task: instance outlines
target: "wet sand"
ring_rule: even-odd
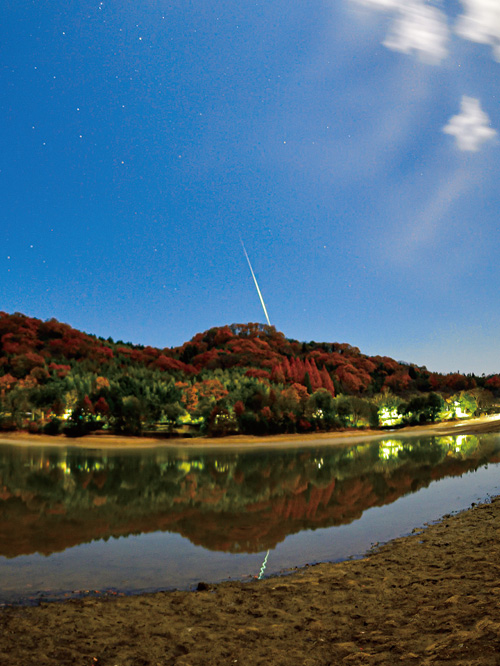
[[[487,666],[500,664],[500,502],[499,498],[395,541],[359,560],[307,567],[288,575],[247,583],[234,582],[212,585],[199,584],[199,591],[160,593],[130,597],[74,600],[28,608],[8,608],[0,611],[0,666],[72,664],[77,666],[212,665],[232,664],[312,666],[318,664],[391,664]]]
[[[352,445],[381,438],[428,436],[441,436],[461,434],[475,434],[500,431],[500,414],[459,421],[450,421],[420,426],[406,427],[392,430],[366,429],[348,429],[330,432],[322,432],[295,434],[284,434],[260,437],[256,436],[238,435],[219,438],[193,437],[195,438],[129,437],[107,434],[101,431],[81,438],[69,438],[63,435],[54,436],[40,435],[20,431],[0,433],[0,444],[7,444],[19,446],[44,446],[65,447],[72,446],[88,449],[137,449],[163,447],[178,450],[221,449],[230,449],[235,451],[299,447],[338,446]]]

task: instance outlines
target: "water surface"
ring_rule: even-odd
[[[353,446],[236,453],[226,452],[178,452],[161,448],[128,452],[0,446],[0,603],[25,602],[42,597],[56,598],[81,592],[113,590],[123,592],[192,587],[199,581],[213,582],[233,578],[243,579],[320,561],[335,561],[363,554],[373,545],[410,532],[414,528],[500,493],[500,434],[405,438],[392,437]]]

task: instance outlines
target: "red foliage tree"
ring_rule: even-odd
[[[238,400],[234,405],[233,409],[235,414],[238,418],[244,413],[245,409],[244,403],[240,400]]]
[[[295,357],[290,360],[290,368],[291,380],[295,383],[302,384],[304,380],[306,371],[304,362],[299,358]]]
[[[104,397],[102,396],[100,397],[99,397],[94,406],[94,412],[103,416],[105,416],[109,413],[110,409],[108,404]]]
[[[412,380],[408,373],[403,371],[399,371],[387,377],[386,378],[383,386],[389,388],[396,393],[401,393],[407,390],[411,384]]]
[[[336,375],[339,382],[340,382],[345,393],[354,394],[364,391],[370,383],[371,379],[370,375],[359,371],[351,364],[347,364],[336,369]]]
[[[27,352],[26,354],[22,354],[11,359],[11,366],[14,372],[17,377],[24,377],[30,373],[35,367],[44,367],[45,361],[41,355],[33,352]]]
[[[287,357],[285,357],[282,362],[281,364],[283,369],[284,376],[286,381],[291,381],[292,377],[291,369],[289,361]]]
[[[85,395],[85,396],[82,401],[81,406],[84,412],[92,414],[94,413],[94,407],[88,395]]]
[[[323,388],[330,392],[332,396],[335,396],[335,391],[333,382],[330,375],[325,367],[323,367],[320,373],[322,384],[322,388]]]
[[[265,379],[269,380],[270,378],[270,374],[268,371],[260,369],[252,369],[254,368],[250,369],[245,372],[245,376],[260,379]]]
[[[488,387],[488,388],[496,390],[500,389],[500,375],[493,375],[493,376],[487,379],[484,385]]]
[[[272,418],[272,412],[269,406],[264,406],[260,412],[261,416],[267,421],[271,420]]]
[[[214,343],[217,347],[223,345],[229,341],[234,336],[229,326],[225,326],[218,329],[215,335],[214,339]]]
[[[475,380],[473,378],[469,378],[459,373],[451,373],[445,376],[445,382],[446,386],[454,392],[457,392],[463,390],[475,388],[476,384]]]
[[[305,364],[305,370],[309,375],[310,381],[313,392],[319,389],[322,385],[322,381],[318,370],[314,360],[306,359]]]
[[[49,370],[51,370],[56,373],[59,378],[63,378],[69,373],[71,369],[71,365],[59,364],[53,362],[49,364]]]
[[[286,380],[285,379],[285,373],[284,375],[282,364],[278,364],[273,366],[270,377],[272,382],[284,384]]]
[[[8,391],[14,387],[18,381],[17,379],[10,374],[4,374],[0,379],[0,393],[2,396],[5,395],[5,392]]]

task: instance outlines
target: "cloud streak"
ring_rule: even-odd
[[[461,102],[461,109],[460,114],[452,116],[447,125],[443,128],[443,132],[455,137],[457,147],[462,151],[477,152],[483,143],[491,140],[497,135],[497,131],[490,126],[490,121],[488,115],[482,110],[478,99],[463,95]]]
[[[446,14],[422,0],[350,0],[358,5],[389,13],[393,19],[387,36],[383,43],[387,48],[408,54],[417,53],[422,60],[436,64],[444,60],[448,54],[448,44],[450,37],[450,31]],[[465,40],[492,46],[494,60],[500,61],[500,0],[460,0],[464,10],[455,23],[453,32]]]
[[[388,34],[383,43],[387,48],[407,54],[418,54],[421,60],[434,64],[439,64],[447,57],[450,32],[446,14],[422,0],[350,0],[357,4],[390,14],[393,20]],[[494,58],[500,63],[500,0],[460,0],[464,10],[455,23],[454,32],[463,39],[492,46]],[[460,114],[451,117],[447,125],[442,128],[443,132],[455,137],[457,148],[462,151],[477,152],[485,142],[493,140],[497,133],[491,126],[489,118],[482,109],[478,99],[462,95]]]
[[[500,63],[500,2],[497,0],[461,0],[464,7],[465,11],[458,19],[455,26],[455,32],[461,37],[467,40],[492,46],[494,58]]]
[[[449,37],[449,32],[446,15],[436,8],[426,4],[421,0],[353,0],[358,4],[378,10],[389,11],[393,16],[393,20],[386,38],[383,43],[388,49],[408,54],[416,53],[424,62],[439,64],[448,55],[447,44]]]
[[[473,186],[475,180],[466,168],[462,167],[448,171],[440,177],[415,191],[411,188],[402,187],[390,205],[388,216],[394,220],[386,242],[387,251],[384,255],[384,261],[399,267],[421,269],[423,265],[436,260],[433,252],[443,241],[448,231],[457,226],[450,214],[459,201]],[[449,269],[444,256],[440,265]],[[414,210],[415,214],[408,213],[409,210]],[[434,265],[433,274],[438,269]]]
[[[392,25],[389,33],[383,44],[389,49],[408,54],[415,52],[425,62],[436,64],[440,63],[447,55],[448,29],[445,15],[435,8],[419,2],[402,3],[398,10],[398,14]]]

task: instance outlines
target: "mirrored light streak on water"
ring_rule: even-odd
[[[29,597],[61,597],[76,590],[104,590],[111,589],[133,593],[163,589],[194,589],[199,581],[216,582],[233,579],[250,580],[260,571],[263,554],[235,554],[210,551],[194,545],[187,538],[171,533],[156,532],[152,534],[135,535],[91,542],[47,557],[38,554],[10,559],[0,558],[1,602],[29,601]],[[382,543],[409,533],[412,529],[437,520],[444,515],[469,508],[472,502],[479,502],[500,493],[500,464],[488,465],[464,476],[443,479],[413,494],[401,498],[392,504],[366,510],[358,520],[346,525],[305,531],[291,535],[269,553],[273,563],[266,576],[322,561],[339,561],[362,555],[375,543]]]
[[[270,551],[268,550],[266,553],[264,560],[259,573],[258,579],[262,579],[263,575],[264,575],[268,559]]]
[[[401,495],[396,501],[349,513],[347,523],[317,528],[310,520],[300,532],[295,527],[266,550],[245,553],[245,546],[257,524],[248,519],[255,515],[257,504],[243,509],[241,525],[233,530],[235,516],[222,512],[220,520],[202,501],[198,531],[192,531],[186,523],[175,523],[204,547],[173,531],[128,532],[128,536],[97,538],[103,531],[103,520],[110,521],[112,514],[103,512],[106,506],[91,508],[105,480],[103,469],[108,469],[107,483],[118,489],[116,512],[135,510],[143,491],[142,482],[133,486],[134,479],[148,478],[151,473],[150,461],[168,472],[168,478],[190,479],[195,474],[213,484],[214,476],[236,479],[245,464],[247,481],[236,480],[228,489],[240,488],[245,498],[252,488],[259,494],[280,483],[276,470],[284,470],[283,487],[290,488],[288,496],[293,505],[298,496],[292,483],[299,468],[290,469],[293,461],[308,465],[311,480],[313,475],[326,486],[332,472],[337,478],[336,487],[342,487],[342,478],[350,479],[348,490],[359,486],[363,495],[370,466],[399,465],[400,457],[411,455],[414,461],[427,452],[422,463],[427,478],[432,479],[440,469],[426,456],[438,454],[437,443],[421,440],[422,449],[406,442],[385,439],[373,445],[349,448],[343,453],[337,450],[299,451],[220,458],[218,454],[172,460],[162,450],[123,457],[111,452],[95,453],[55,451],[41,457],[40,451],[19,451],[19,465],[9,451],[2,468],[9,479],[25,484],[4,503],[3,534],[18,538],[24,525],[29,527],[41,508],[40,500],[30,495],[30,488],[40,487],[41,499],[50,481],[56,495],[45,525],[50,526],[50,535],[34,526],[34,534],[39,540],[38,550],[45,552],[58,524],[64,530],[73,530],[73,523],[63,522],[64,515],[56,513],[62,492],[69,488],[67,507],[84,500],[84,508],[80,526],[74,523],[84,537],[89,511],[97,514],[93,537],[78,540],[80,544],[48,555],[34,554],[0,558],[1,603],[38,597],[40,592],[54,597],[78,590],[103,590],[111,588],[128,592],[152,591],[157,589],[194,588],[199,581],[214,582],[235,578],[245,580],[286,570],[321,561],[336,561],[364,554],[375,542],[383,542],[408,533],[415,528],[500,493],[500,465],[487,461],[499,459],[500,435],[490,435],[480,440],[478,448],[470,439],[451,439],[444,442],[439,460],[451,461],[455,469],[454,455],[462,456],[457,475],[442,478],[410,494]],[[238,533],[239,552],[222,552],[223,542]],[[257,462],[263,457],[264,469],[274,469],[270,485],[261,485],[266,481]],[[333,495],[327,507],[349,511],[349,503],[338,505],[340,497]],[[338,457],[339,463],[323,478],[326,462]],[[270,523],[271,537],[284,524],[285,518],[280,516],[279,523]],[[408,468],[404,462],[402,475],[389,477],[400,482],[406,478]],[[5,530],[5,518],[10,511],[15,522]],[[28,513],[18,513],[23,501],[30,502]],[[351,477],[350,464],[360,470],[360,477]],[[378,476],[370,477],[370,487],[382,481]],[[195,508],[189,503],[185,520],[189,519]],[[219,497],[238,500],[227,491]],[[123,504],[127,493],[132,493],[133,501]],[[27,532],[22,532],[20,545],[24,547]],[[214,529],[220,540],[212,541]],[[385,459],[396,452],[393,462]],[[372,464],[373,452],[379,457]],[[470,459],[474,467],[464,466]],[[265,512],[259,521],[267,521]],[[106,490],[109,502],[113,495]]]

